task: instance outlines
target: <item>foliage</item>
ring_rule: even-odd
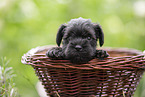
[[[35,75],[33,69],[29,66],[23,65],[20,61],[22,55],[32,48],[39,46],[55,44],[55,37],[58,29],[61,24],[65,23],[71,19],[80,17],[89,18],[94,22],[98,22],[102,26],[105,36],[105,42],[104,46],[113,47],[124,47],[133,48],[141,50],[145,50],[145,42],[144,44],[145,38],[145,14],[139,14],[138,12],[145,10],[144,7],[141,7],[138,2],[143,2],[140,4],[144,4],[144,0],[0,0],[0,56],[7,56],[7,58],[13,60],[9,63],[14,65],[10,66],[18,73],[14,80],[22,97],[39,97],[34,87],[38,79]],[[144,91],[145,89],[142,85],[144,82],[145,77],[144,76],[136,92],[136,97],[145,97]],[[141,8],[141,10],[136,10],[136,8]]]
[[[15,76],[15,74],[13,72],[12,67],[8,67],[8,65],[9,61],[6,61],[6,58],[2,58],[2,62],[0,64],[0,84],[1,82],[0,87],[0,97],[18,97],[17,88],[16,90],[15,83],[14,84],[13,79]]]

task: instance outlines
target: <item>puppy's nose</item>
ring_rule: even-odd
[[[78,51],[82,50],[82,46],[78,45],[77,46],[76,44],[75,49]]]

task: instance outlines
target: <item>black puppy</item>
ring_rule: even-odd
[[[49,50],[47,50],[49,51],[45,54],[49,57],[53,59],[66,59],[70,60],[73,63],[79,64],[84,63],[86,63],[92,59],[96,57],[97,58],[101,59],[105,58],[109,56],[107,52],[103,50],[96,50],[97,42],[98,38],[101,47],[104,43],[104,35],[100,25],[95,23],[92,23],[90,19],[76,18],[78,19],[73,19],[66,24],[62,24],[58,31],[56,40],[57,44],[60,47],[56,47]],[[63,44],[61,49],[60,44],[62,40],[63,38]]]

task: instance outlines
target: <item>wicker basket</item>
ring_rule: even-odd
[[[46,51],[51,47],[49,46],[45,46],[43,47],[38,47],[29,51],[29,52],[22,57],[22,63],[25,64],[31,65],[34,69],[36,73],[43,85],[48,95],[52,97],[105,97],[132,97],[141,78],[143,73],[145,70],[145,60],[144,55],[140,51],[132,49],[120,48],[113,49],[109,48],[105,49],[110,55],[111,56],[103,60],[94,59],[89,62],[89,64],[82,64],[80,65],[76,64],[72,64],[67,60],[52,60],[45,56]]]

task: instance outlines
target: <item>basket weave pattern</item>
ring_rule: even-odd
[[[92,60],[87,64],[82,64],[80,65],[76,64],[72,64],[67,60],[52,60],[45,56],[45,52],[49,49],[48,48],[42,47],[43,48],[38,48],[34,50],[37,51],[33,54],[28,53],[22,57],[22,63],[31,65],[34,69],[36,73],[43,85],[48,95],[52,96],[53,97],[88,97],[92,95],[95,95],[95,97],[123,97],[125,94],[125,97],[132,97],[141,78],[143,73],[145,70],[145,62],[144,55],[140,52],[136,50],[124,49],[105,49],[110,55],[110,57],[103,60],[94,59]]]

